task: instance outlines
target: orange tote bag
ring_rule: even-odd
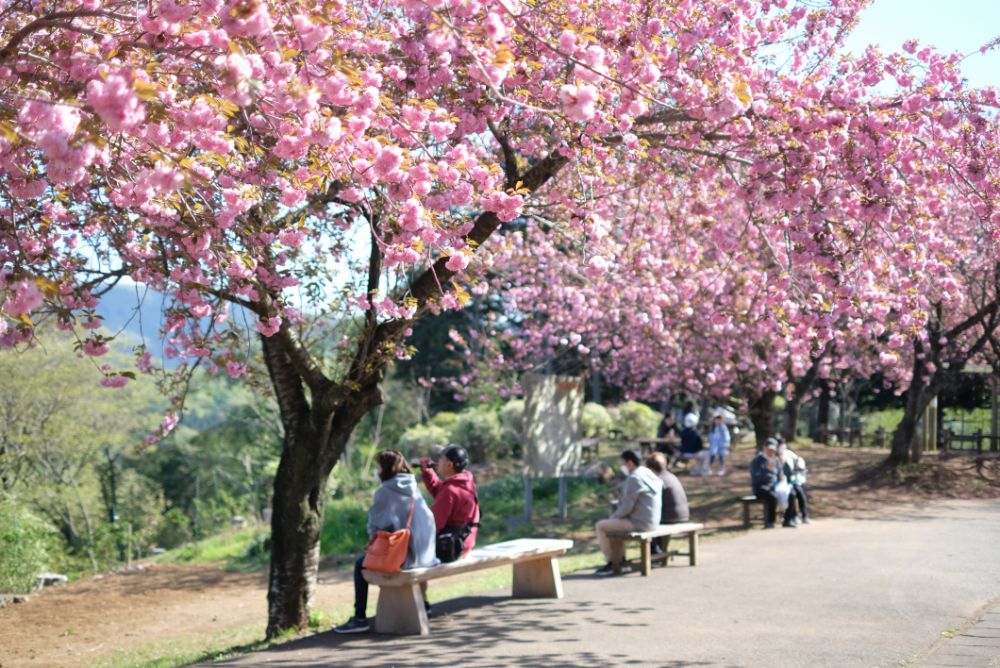
[[[365,548],[366,555],[361,565],[365,569],[387,573],[399,572],[405,560],[411,535],[410,529],[415,503],[414,496],[405,528],[391,532],[381,530],[377,531]]]

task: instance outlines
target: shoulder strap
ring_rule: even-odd
[[[416,496],[414,496],[411,501],[411,506],[408,517],[406,527],[408,530],[410,529],[413,515],[415,506]]]

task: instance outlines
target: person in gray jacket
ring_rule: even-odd
[[[380,452],[376,460],[378,475],[383,484],[375,491],[368,515],[367,531],[370,538],[379,530],[396,531],[405,527],[412,507],[413,514],[410,526],[411,534],[403,570],[432,567],[439,563],[435,553],[435,538],[436,534],[434,518],[417,486],[415,478],[402,454],[394,449]],[[354,577],[355,591],[355,614],[349,621],[334,628],[337,633],[358,633],[368,631],[370,627],[366,614],[369,586],[362,574],[363,554],[355,563]]]
[[[659,478],[649,469],[640,465],[639,455],[631,449],[622,452],[621,456],[624,468],[628,473],[616,508],[610,517],[596,523],[595,529],[600,546],[607,560],[607,565],[597,570],[597,574],[603,575],[614,573],[614,564],[622,562],[624,556],[624,541],[611,541],[606,534],[613,532],[646,531],[656,528],[660,524],[663,486]]]

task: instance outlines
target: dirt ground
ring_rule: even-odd
[[[230,630],[258,624],[262,630],[266,615],[266,575],[262,573],[236,573],[209,566],[145,565],[139,570],[90,578],[35,594],[25,602],[0,607],[0,668],[54,668],[86,666],[118,650],[135,650],[154,642],[217,636]],[[1000,458],[969,455],[931,456],[921,465],[894,472],[878,464],[885,459],[886,451],[802,446],[795,449],[809,461],[809,488],[813,517],[842,516],[904,502],[932,503],[937,499],[970,498],[1000,498]],[[694,478],[681,474],[692,500],[692,515],[720,534],[738,531],[741,524],[741,508],[734,498],[748,492],[747,467],[753,448],[737,448],[726,477]],[[353,595],[349,572],[323,569],[317,594],[318,608],[329,609],[349,604]]]

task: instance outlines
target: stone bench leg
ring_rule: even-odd
[[[692,531],[689,535],[689,560],[690,566],[697,566],[698,536],[698,531]]]
[[[380,587],[374,630],[378,633],[400,635],[429,635],[428,619],[424,605],[424,600],[419,582],[397,587]]]
[[[512,594],[513,598],[552,598],[559,599],[563,597],[563,589],[557,559],[553,557],[538,558],[513,564],[513,573]]]
[[[751,509],[750,507],[752,502],[745,501],[741,501],[743,508],[743,524],[744,528],[749,529],[751,526]]]

